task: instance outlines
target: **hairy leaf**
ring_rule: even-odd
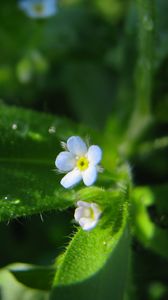
[[[116,300],[123,300],[126,293],[126,288],[128,280],[129,267],[130,257],[130,237],[127,228],[113,250],[107,262],[102,269],[92,276],[85,280],[81,282],[75,284],[63,286],[58,286],[53,289],[51,293],[50,300],[65,300],[76,299],[85,300],[85,299],[92,300],[94,296],[96,300],[109,299],[109,295]]]
[[[72,284],[83,281],[92,276],[102,268],[107,261],[110,256],[112,252],[115,248],[122,235],[125,228],[127,222],[128,210],[128,204],[125,198],[125,194],[116,195],[115,193],[111,192],[107,192],[108,194],[110,204],[107,209],[103,210],[103,215],[98,225],[92,230],[88,232],[79,229],[72,239],[64,254],[60,258],[57,262],[57,269],[53,284],[54,287],[63,285],[67,285]],[[106,192],[103,193],[106,195],[101,194],[102,196],[101,203],[107,197]]]
[[[88,130],[62,119],[58,118],[54,116],[11,107],[0,105],[0,221],[3,221],[18,217],[50,210],[53,209],[63,209],[73,204],[71,197],[72,191],[67,191],[61,187],[60,182],[61,175],[56,174],[54,162],[57,154],[61,151],[60,144],[60,140],[65,140],[72,135],[79,135],[84,136]]]

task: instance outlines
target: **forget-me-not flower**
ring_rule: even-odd
[[[99,146],[93,145],[88,148],[83,140],[78,136],[73,136],[68,139],[66,144],[64,145],[65,151],[60,152],[55,160],[55,164],[57,168],[60,172],[66,172],[67,174],[63,177],[61,181],[61,185],[65,188],[69,188],[80,182],[82,179],[86,186],[90,186],[96,181],[97,177],[97,173],[101,170],[99,164],[101,160],[102,156],[102,151]]]
[[[19,2],[19,6],[29,17],[34,18],[46,18],[55,15],[55,14],[57,10],[56,4],[56,0],[22,0]]]
[[[82,201],[78,201],[77,203],[77,207],[75,210],[74,217],[75,219],[83,229],[87,231],[93,229],[97,224],[102,212],[99,206],[95,203],[90,203]]]

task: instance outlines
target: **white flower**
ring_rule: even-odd
[[[75,210],[74,217],[75,219],[83,229],[84,230],[90,230],[95,227],[99,219],[102,212],[97,204],[93,203],[90,203],[82,201],[78,201],[77,204],[78,207]]]
[[[60,152],[56,159],[55,164],[59,171],[68,173],[61,179],[61,185],[65,188],[69,188],[73,186],[79,182],[83,179],[84,185],[88,186],[92,185],[96,180],[98,171],[100,171],[98,164],[101,160],[102,156],[102,150],[96,145],[91,145],[88,150],[84,141],[78,136],[72,136],[67,140],[67,144],[63,145],[66,147],[66,151]]]
[[[34,18],[44,18],[52,16],[56,13],[57,9],[55,0],[22,0],[19,2],[19,6],[29,17]]]

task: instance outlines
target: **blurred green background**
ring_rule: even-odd
[[[19,9],[18,2],[13,0],[8,1],[2,0],[0,6],[0,102],[8,104],[68,117],[78,122],[83,123],[97,130],[101,130],[107,126],[112,113],[122,120],[123,124],[128,122],[130,113],[133,108],[135,76],[134,70],[137,58],[137,14],[134,1],[126,0],[58,0],[58,12],[52,17],[39,20],[28,17],[24,12]],[[39,264],[51,264],[56,256],[62,251],[69,240],[68,236],[73,230],[72,216],[73,212],[69,210],[65,212],[50,213],[24,218],[19,218],[14,221],[0,224],[0,267],[16,261]],[[156,0],[156,12],[155,63],[154,85],[152,95],[152,112],[155,119],[155,124],[149,138],[166,136],[168,128],[168,20],[167,16],[168,6],[167,0]],[[138,263],[133,265],[138,294],[136,299],[145,300],[168,300],[167,286],[168,282],[168,263],[158,256],[145,249],[134,239],[132,256]],[[166,183],[168,174],[165,162],[168,153],[164,149],[160,156],[155,152],[149,161],[146,155],[143,160],[133,157],[130,162],[133,168],[134,178],[136,184]],[[168,225],[163,218],[158,217],[154,207],[150,211],[151,216],[162,227],[167,227]],[[156,165],[155,171],[152,165],[154,160]]]

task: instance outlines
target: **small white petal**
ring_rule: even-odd
[[[19,2],[19,7],[24,10],[29,9],[30,5],[29,4],[26,0],[24,1],[25,0]]]
[[[87,147],[84,141],[78,136],[73,136],[69,138],[67,142],[67,147],[70,152],[77,156],[81,156],[86,154],[87,150]]]
[[[89,206],[89,208],[87,207],[88,208],[84,207],[79,207],[77,208],[76,208],[74,216],[76,221],[79,222],[80,219],[83,218],[89,218],[87,219],[91,218],[92,210],[91,210]]]
[[[81,218],[79,222],[80,226],[84,229],[82,230],[90,230],[96,226],[97,222],[97,219],[96,221],[91,219],[85,218]]]
[[[47,0],[43,1],[43,2],[45,6],[45,10],[46,14],[50,15],[55,13],[56,11],[56,1],[54,0]]]
[[[83,201],[78,201],[77,204],[78,207],[91,207],[91,204],[87,202]]]
[[[55,161],[55,164],[57,168],[61,171],[67,172],[72,170],[73,169],[74,169],[76,161],[75,162],[75,158],[73,154],[69,152],[65,151],[61,152],[60,152],[57,157]]]
[[[97,176],[97,170],[95,166],[94,165],[90,165],[92,166],[89,166],[89,168],[82,172],[82,177],[85,185],[88,186],[92,185],[96,180]]]
[[[95,165],[99,163],[101,161],[102,157],[102,151],[100,147],[96,145],[91,145],[93,146],[90,146],[88,150],[88,154],[87,154],[89,162],[90,162]]]
[[[77,222],[79,222],[80,218],[81,219],[83,215],[83,207],[79,207],[75,209],[74,217]]]
[[[79,170],[75,169],[65,175],[62,179],[60,183],[61,183],[61,185],[65,188],[69,188],[73,186],[79,182],[80,182],[80,181],[82,178],[81,172]]]
[[[21,0],[19,3],[19,7],[23,10],[24,10],[27,15],[33,18],[42,18],[49,17],[55,14],[57,10],[56,4],[55,0]],[[37,9],[37,4],[38,6],[40,5],[42,9],[40,10]]]
[[[93,209],[94,213],[94,218],[97,219],[99,218],[102,212],[99,207],[96,203],[91,203],[91,208]]]
[[[98,204],[94,203],[90,203],[82,201],[78,201],[77,203],[78,207],[75,210],[75,211],[74,215],[75,219],[83,229],[84,230],[89,230],[95,227],[99,220],[99,218],[102,212]]]

